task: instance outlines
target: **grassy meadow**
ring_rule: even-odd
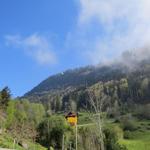
[[[134,131],[123,131],[123,134],[123,135],[119,137],[118,143],[121,145],[125,145],[127,149],[128,150],[150,150],[150,120],[139,120],[137,119],[135,120],[136,128]],[[90,115],[86,113],[82,113],[79,115],[79,119],[78,123],[84,125],[84,124],[87,125],[91,123],[91,120],[89,118]],[[118,127],[121,128],[121,124],[117,122],[117,123],[113,120],[115,119],[106,119],[105,121],[104,128],[106,127],[111,129],[114,128]],[[90,126],[89,127],[95,126],[94,125],[94,124]],[[80,128],[82,127],[84,126],[80,126]],[[122,134],[122,133],[118,133],[118,134]]]

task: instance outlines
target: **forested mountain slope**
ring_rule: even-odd
[[[89,66],[72,70],[69,70],[59,74],[52,76],[40,83],[40,84],[24,95],[24,98],[28,98],[30,101],[37,102],[41,102],[49,106],[53,110],[57,111],[64,110],[71,110],[75,109],[80,110],[86,105],[88,105],[89,97],[89,93],[88,93],[90,89],[96,90],[101,93],[107,97],[106,102],[111,107],[117,103],[117,105],[127,104],[130,103],[130,105],[135,104],[146,104],[150,103],[150,61],[149,59],[143,60],[132,65],[131,63],[132,67],[123,63],[114,63],[108,66]]]
[[[42,82],[25,95],[25,96],[36,95],[46,92],[53,90],[60,90],[64,89],[68,87],[76,87],[85,86],[89,86],[99,81],[108,81],[114,79],[120,78],[124,75],[122,71],[119,67],[115,66],[116,67],[110,66],[97,67],[93,66],[88,66],[86,67],[80,68],[72,70],[68,70],[64,72],[51,76],[47,79]]]

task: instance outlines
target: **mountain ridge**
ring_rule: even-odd
[[[74,107],[78,110],[83,109],[83,105],[87,104],[89,100],[89,95],[88,91],[92,89],[97,91],[95,92],[101,92],[101,94],[106,96],[109,103],[110,107],[114,107],[114,103],[118,103],[119,107],[125,104],[131,104],[129,105],[138,104],[146,104],[150,103],[150,96],[149,92],[150,88],[150,59],[146,60],[143,60],[134,64],[130,67],[123,63],[115,63],[110,65],[104,66],[88,66],[71,70],[68,70],[62,73],[51,76],[42,82],[37,86],[23,96],[22,98],[26,98],[33,102],[38,102],[43,103],[47,107],[51,107],[51,109],[56,111],[65,110],[72,110]],[[90,108],[89,104],[88,105]]]
[[[30,91],[25,94],[24,96],[34,95],[35,94],[36,96],[36,93],[40,93],[43,91],[49,91],[58,90],[66,88],[70,86],[72,87],[85,86],[89,86],[99,81],[104,80],[109,80],[114,79],[117,71],[117,76],[123,76],[125,75],[122,69],[118,67],[108,66],[98,67],[100,66],[85,66],[87,67],[83,67],[74,69],[70,69],[58,74],[54,75],[51,76],[44,80]],[[114,74],[114,76],[108,77],[108,79],[105,77],[110,73]]]

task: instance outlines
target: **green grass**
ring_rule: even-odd
[[[150,132],[145,132],[141,133],[137,133],[135,134],[136,136],[132,139],[127,140],[123,139],[119,141],[119,143],[126,146],[128,150],[149,150],[150,148]]]
[[[6,134],[0,135],[0,148],[8,148],[13,149],[14,148],[18,150],[23,150],[25,149],[20,146],[16,144],[15,145],[14,147],[13,142],[14,144],[13,139],[9,134],[4,133]],[[28,144],[29,148],[28,150],[46,150],[46,148],[45,148],[40,145],[36,143],[33,143],[29,141],[25,142]]]
[[[140,121],[135,118],[135,121],[137,126],[137,130],[131,132],[132,138],[128,139],[121,139],[117,142],[119,142],[119,144],[124,145],[126,146],[128,150],[150,150],[150,120],[144,120]],[[91,116],[86,112],[82,112],[82,114],[80,111],[78,118],[78,125],[88,124],[92,123],[92,120],[88,118]],[[112,119],[104,119],[105,124],[104,127],[109,128],[114,128],[118,126],[120,126],[120,125],[119,121],[118,123],[113,122],[116,120]],[[96,126],[94,125],[88,127],[93,128],[93,126]],[[59,114],[57,115],[56,116],[56,117],[61,115]],[[85,126],[81,126],[82,129]]]
[[[4,135],[0,135],[0,148],[8,148],[12,149],[13,147],[13,138],[12,138],[8,135],[6,134],[2,134]],[[23,150],[23,148],[18,145],[15,145],[15,148],[18,150]]]
[[[150,120],[141,120],[143,121],[136,120],[137,130],[131,132],[132,136],[131,137],[133,138],[125,139],[121,139],[117,142],[119,142],[119,144],[124,145],[126,146],[128,150],[150,150]],[[13,148],[13,139],[7,134],[3,135],[0,135],[0,147],[7,148]],[[85,124],[92,123],[91,119],[89,119],[89,114],[87,113],[79,113],[78,122],[79,125]],[[105,120],[105,127],[112,128],[119,126],[120,126],[119,122],[117,123],[114,122],[114,119],[109,119]],[[33,144],[33,143],[28,141],[29,149],[27,150],[46,150],[45,148],[38,144]],[[24,150],[21,146],[17,145],[16,145],[15,149],[20,150]],[[56,117],[58,116],[62,116],[63,115],[57,114]],[[91,128],[93,128],[93,126],[88,126]]]
[[[130,133],[132,133],[132,139],[123,139],[119,140],[119,143],[126,146],[128,149],[129,150],[150,150],[150,127],[149,129],[150,125],[150,121],[146,120],[147,121],[139,121],[137,122],[138,128],[136,131]]]
[[[119,144],[124,145],[126,146],[128,150],[150,150],[150,120],[144,120],[140,121],[136,119],[135,119],[137,127],[137,130],[131,132],[132,138],[128,139],[121,139],[117,142],[119,142]],[[87,113],[79,113],[78,124],[82,124],[91,123],[91,120],[89,118],[89,114]],[[114,119],[107,119],[109,120],[105,120],[105,127],[112,128],[114,128],[116,126],[120,126],[119,122],[117,123],[114,122]]]
[[[87,113],[79,113],[78,116],[78,123],[79,125],[83,124],[87,124],[92,122],[90,118],[90,115]]]

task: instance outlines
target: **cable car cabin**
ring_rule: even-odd
[[[71,126],[75,126],[77,123],[77,114],[75,113],[69,112],[65,117],[67,121]]]

